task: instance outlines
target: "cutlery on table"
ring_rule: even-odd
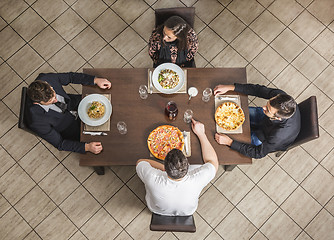
[[[108,133],[101,132],[97,132],[83,131],[83,134],[87,134],[91,135],[95,136],[93,135],[106,136],[107,134]]]
[[[223,95],[217,95],[216,98],[218,98],[220,100],[226,100],[224,99],[229,100],[237,100],[238,99],[237,95],[236,97],[225,96]]]
[[[149,77],[150,89],[149,87],[150,91],[150,94],[154,93],[153,92],[152,79],[152,71],[149,71]]]
[[[186,155],[190,154],[188,152],[188,137],[186,131],[183,131],[184,142],[185,142],[184,146]]]

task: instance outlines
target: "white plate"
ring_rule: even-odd
[[[181,89],[184,83],[185,79],[184,73],[182,69],[177,65],[172,63],[165,63],[156,67],[153,72],[152,77],[152,81],[154,86],[159,92],[167,94],[171,94],[175,93]],[[177,86],[172,89],[164,89],[160,84],[158,81],[158,78],[161,71],[165,69],[170,69],[174,71],[178,74],[179,78],[179,82]]]
[[[103,124],[110,118],[112,111],[112,106],[110,102],[105,96],[98,94],[90,94],[82,99],[79,105],[78,110],[78,114],[81,120],[86,124],[90,126],[99,126]],[[89,117],[87,113],[88,109],[91,105],[93,101],[98,101],[104,104],[105,108],[105,113],[101,118],[95,119]]]

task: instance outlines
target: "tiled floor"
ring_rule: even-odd
[[[334,239],[334,103],[334,0],[158,0],[1,0],[0,5],[0,74],[2,85],[0,92],[0,239],[95,239],[285,239],[321,239],[325,240]],[[143,185],[136,175],[134,167],[110,167],[104,176],[97,176],[90,168],[78,166],[78,154],[59,152],[49,144],[17,128],[21,87],[30,84],[40,72],[82,71],[83,67],[104,67],[129,68],[150,67],[152,63],[147,53],[147,41],[154,24],[154,8],[192,6],[196,7],[195,29],[198,34],[200,43],[196,61],[198,67],[247,67],[248,82],[283,88],[300,102],[311,95],[317,95],[321,138],[290,151],[278,159],[272,154],[247,166],[240,166],[227,173],[221,167],[216,178],[203,192],[195,218],[197,229],[196,234],[153,232],[149,231],[150,214],[145,206]],[[80,87],[70,85],[66,90],[70,92],[80,92]],[[260,105],[264,102],[250,97],[251,105]]]

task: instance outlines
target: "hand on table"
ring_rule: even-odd
[[[87,151],[91,152],[95,154],[99,154],[102,150],[103,148],[101,142],[89,142],[91,143],[86,143],[85,146],[85,151]]]
[[[111,87],[111,82],[104,78],[97,78],[97,76],[94,80],[94,83],[100,87],[102,89],[110,89]]]
[[[194,133],[198,136],[203,135],[205,135],[205,128],[204,124],[200,122],[195,120],[192,117],[192,129]]]
[[[214,95],[221,94],[223,94],[227,92],[228,91],[234,91],[235,87],[234,85],[217,85],[214,89]]]
[[[220,133],[216,133],[215,136],[215,140],[220,144],[224,145],[231,146],[233,141],[231,138],[224,134]]]

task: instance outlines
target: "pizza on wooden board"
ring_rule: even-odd
[[[148,147],[153,156],[161,160],[164,160],[169,151],[175,148],[181,150],[182,152],[184,145],[184,141],[182,132],[176,127],[169,125],[162,125],[153,130],[149,135],[147,141]]]
[[[229,131],[238,129],[242,125],[245,120],[245,116],[243,111],[240,106],[233,102],[225,102],[218,106],[215,113],[215,120],[218,126],[219,126],[225,130]]]

